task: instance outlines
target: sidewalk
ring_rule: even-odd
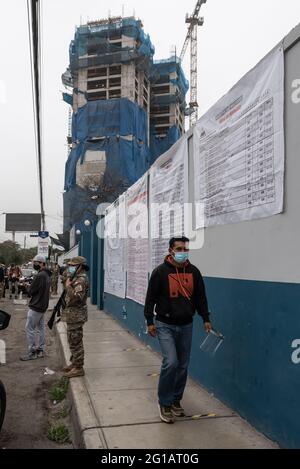
[[[176,421],[175,425],[168,425],[161,422],[158,416],[157,401],[157,386],[161,360],[159,356],[127,331],[108,315],[99,311],[94,306],[89,306],[89,320],[84,329],[85,352],[86,356],[85,363],[86,377],[70,380],[70,397],[72,401],[72,416],[74,424],[76,445],[91,449],[101,448],[106,449],[136,449],[140,448],[161,449],[247,449],[278,448],[275,444],[257,432],[243,420],[190,379],[188,383],[183,402],[187,415],[202,414],[216,414],[216,416],[206,417],[196,420]],[[64,361],[69,357],[65,324],[59,323],[56,327]]]

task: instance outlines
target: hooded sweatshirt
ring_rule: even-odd
[[[186,325],[191,323],[196,312],[201,316],[204,322],[209,322],[209,314],[204,282],[200,271],[188,261],[180,267],[175,263],[172,256],[168,255],[163,263],[154,270],[150,279],[146,299],[144,312],[148,326],[154,324],[154,307],[157,315],[156,320],[173,325]]]
[[[48,269],[43,269],[36,275],[28,291],[29,296],[31,297],[29,303],[29,309],[33,310],[33,311],[41,313],[45,313],[47,309],[49,304],[50,288],[50,283],[51,285],[50,278],[51,273]]]

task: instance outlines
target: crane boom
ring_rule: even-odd
[[[180,57],[181,60],[183,60],[190,40],[191,39],[193,26],[191,22],[188,31],[182,50]],[[207,0],[198,0],[193,13],[190,18],[189,16],[188,18],[188,14],[186,19],[192,19],[197,20],[199,16],[200,11],[202,4],[205,4]]]

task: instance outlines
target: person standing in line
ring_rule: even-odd
[[[204,282],[201,274],[197,267],[191,264],[188,259],[189,253],[189,239],[185,237],[171,238],[169,245],[169,253],[162,264],[155,269],[151,275],[146,298],[144,312],[148,328],[148,333],[153,337],[158,337],[163,359],[158,388],[158,400],[159,414],[162,421],[169,424],[174,423],[176,417],[182,417],[186,414],[181,404],[187,380],[192,341],[193,325],[193,317],[197,311],[203,320],[205,331],[209,334],[212,329],[209,314]],[[154,307],[157,315],[154,322]]]
[[[26,324],[25,328],[28,346],[28,353],[20,357],[20,360],[27,361],[39,358],[44,358],[45,336],[45,330],[44,317],[49,305],[50,287],[51,282],[49,272],[46,267],[46,258],[40,255],[36,255],[33,260],[33,267],[38,272],[28,290],[28,294],[30,298]]]
[[[0,264],[0,302],[3,299],[5,290],[5,266],[2,264]]]
[[[15,299],[18,299],[19,287],[19,281],[22,274],[20,267],[15,265],[16,264],[11,264],[8,274],[9,294],[9,298],[12,299],[13,290],[13,286],[14,288]]]

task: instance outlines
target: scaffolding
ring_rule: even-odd
[[[71,42],[70,49],[70,69],[73,75],[79,69],[83,68],[94,67],[100,65],[110,65],[116,63],[129,63],[135,60],[141,70],[147,70],[152,61],[155,51],[149,36],[144,32],[142,22],[131,17],[129,18],[118,18],[90,23],[86,25],[78,27],[75,34],[75,39]],[[126,41],[121,40],[125,38],[132,38],[135,42],[126,45]]]
[[[180,137],[184,131],[184,111],[186,107],[185,98],[189,85],[184,75],[179,58],[171,56],[168,60],[152,61],[155,50],[148,35],[144,32],[142,22],[132,17],[126,18],[118,18],[90,22],[77,28],[74,39],[70,45],[70,64],[62,79],[65,86],[73,88],[73,96],[68,93],[63,93],[63,98],[73,109],[71,143],[72,147],[66,164],[64,201],[66,217],[64,229],[68,231],[76,222],[76,213],[84,211],[84,203],[78,196],[81,191],[77,174],[83,173],[78,165],[86,164],[86,156],[101,154],[105,160],[104,180],[113,174],[118,181],[122,181],[119,186],[120,193],[139,179],[159,156],[170,148]],[[161,94],[159,88],[160,84],[167,87],[167,92]],[[156,119],[156,125],[152,125],[150,117]]]

